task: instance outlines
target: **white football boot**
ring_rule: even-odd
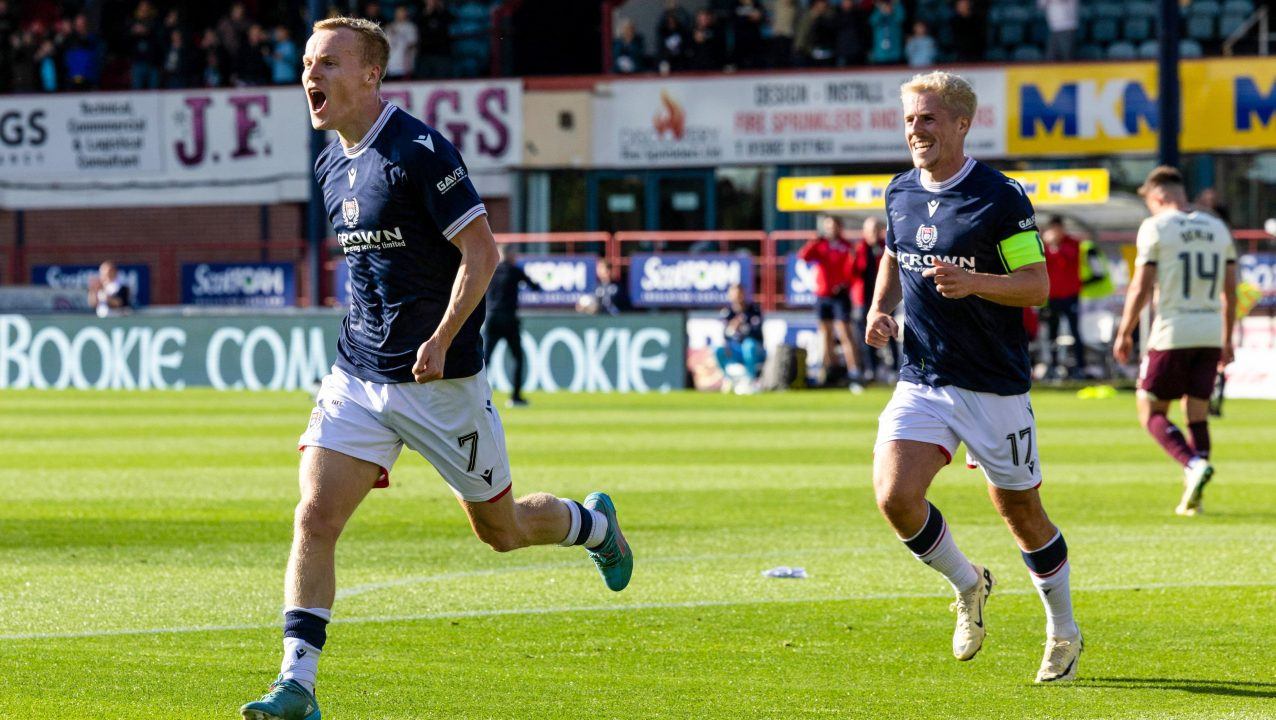
[[[1194,516],[1203,512],[1202,495],[1204,487],[1210,480],[1214,472],[1213,466],[1206,460],[1202,458],[1195,458],[1184,471],[1184,492],[1180,502],[1175,511],[1178,516]]]
[[[1048,637],[1045,647],[1045,651],[1041,666],[1036,676],[1035,683],[1041,683],[1065,681],[1075,679],[1079,657],[1083,649],[1082,635],[1078,632],[1077,636],[1069,637]]]
[[[981,566],[973,565],[979,580],[970,591],[958,593],[956,599],[949,607],[958,614],[952,644],[954,656],[959,660],[966,661],[972,659],[981,648],[986,634],[984,618],[984,606],[995,584],[993,577],[987,569]]]

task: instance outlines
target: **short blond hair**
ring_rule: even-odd
[[[376,23],[366,19],[341,16],[334,16],[315,22],[312,27],[312,31],[348,29],[357,35],[362,51],[362,59],[365,64],[381,68],[378,82],[386,76],[390,47],[389,39],[383,29]]]
[[[916,75],[901,86],[901,99],[910,94],[932,93],[938,96],[942,104],[958,115],[973,120],[977,107],[977,97],[969,81],[958,75],[942,71],[935,71]]]

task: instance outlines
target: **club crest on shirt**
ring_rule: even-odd
[[[922,225],[918,227],[915,239],[918,249],[922,251],[928,251],[934,248],[937,243],[938,239],[937,227],[933,225]]]
[[[342,207],[342,214],[347,227],[356,227],[358,223],[360,212],[357,198],[349,198],[343,200]]]

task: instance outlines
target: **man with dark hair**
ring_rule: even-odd
[[[420,78],[446,78],[451,71],[451,46],[450,29],[455,17],[442,0],[427,0],[425,6],[418,19],[418,53],[417,58],[418,68],[416,76]]]
[[[1133,348],[1132,336],[1143,308],[1155,297],[1157,313],[1148,338],[1138,382],[1137,406],[1140,423],[1184,470],[1184,491],[1175,513],[1189,517],[1202,512],[1201,493],[1214,474],[1208,421],[1209,401],[1216,373],[1232,360],[1236,301],[1236,250],[1226,225],[1214,215],[1189,208],[1182,175],[1175,167],[1161,166],[1154,169],[1139,190],[1153,216],[1143,221],[1138,233],[1136,265],[1114,346],[1114,356],[1122,363],[1129,361]],[[1166,417],[1171,402],[1181,398],[1190,433],[1190,440]]]
[[[850,293],[852,304],[853,336],[859,346],[862,372],[879,382],[886,380],[887,374],[876,349],[868,345],[864,340],[867,327],[867,314],[877,280],[878,272],[885,250],[885,227],[879,217],[871,216],[864,220],[861,229],[861,239],[854,247],[852,280]],[[892,367],[898,370],[899,350],[897,341],[892,337],[888,342]]]
[[[512,392],[508,407],[522,407],[529,404],[521,395],[524,376],[524,354],[521,339],[521,323],[518,316],[520,286],[524,284],[537,291],[544,291],[517,263],[517,254],[513,247],[501,244],[498,248],[500,260],[496,267],[486,296],[487,312],[484,333],[484,357],[489,368],[497,343],[505,341],[513,363],[512,374],[509,378],[512,388]]]
[[[728,290],[728,304],[721,310],[720,317],[723,323],[723,345],[715,350],[715,357],[724,374],[728,376],[727,383],[731,381],[727,367],[739,363],[744,369],[746,377],[734,387],[738,394],[748,394],[756,391],[759,371],[765,358],[762,327],[763,321],[761,310],[757,303],[747,302],[743,286],[733,283]]]

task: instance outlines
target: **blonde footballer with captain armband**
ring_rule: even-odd
[[[925,496],[935,477],[964,442],[970,466],[982,468],[991,498],[1015,539],[1046,610],[1046,650],[1035,681],[1064,681],[1075,677],[1083,642],[1072,612],[1068,550],[1062,534],[1045,513],[1038,490],[1042,480],[1038,438],[1029,393],[1031,378],[1021,307],[1039,305],[1047,299],[1049,283],[1033,207],[1018,183],[964,154],[964,140],[975,114],[976,96],[966,79],[940,71],[915,77],[901,87],[905,136],[915,168],[895,177],[886,190],[887,219],[886,253],[880,268],[866,330],[866,343],[880,348],[900,330],[891,315],[902,302],[904,310],[903,363],[893,397],[881,415],[874,455],[874,486],[878,507],[901,541],[920,560],[944,576],[955,591],[953,653],[960,660],[971,660],[983,647],[986,631],[985,605],[996,583],[990,569],[973,563],[959,549],[947,520]]]

